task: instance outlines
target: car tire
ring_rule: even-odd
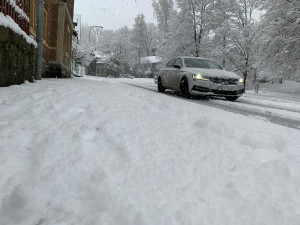
[[[224,97],[229,101],[234,101],[238,99],[238,97],[232,96],[227,96],[229,97]]]
[[[186,77],[182,79],[180,85],[180,89],[181,95],[185,98],[191,98],[191,95],[189,91],[188,81]]]
[[[157,79],[158,91],[159,92],[164,92],[165,90],[165,88],[163,87],[161,78],[160,77]]]

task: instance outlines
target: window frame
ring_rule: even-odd
[[[182,67],[183,67],[183,60],[180,58],[176,58],[175,62],[174,61],[173,67],[174,65],[178,65]],[[178,61],[179,60],[180,60],[180,64],[175,63]]]
[[[173,67],[176,60],[176,58],[174,58],[170,60],[166,65],[166,67],[171,68]],[[172,65],[168,65],[172,62],[173,61]]]

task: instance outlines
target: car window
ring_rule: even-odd
[[[166,65],[166,67],[173,67],[175,60],[176,59],[173,59],[169,61]]]
[[[174,64],[174,65],[178,65],[182,67],[183,66],[182,61],[182,59],[181,58],[177,58]]]
[[[186,58],[185,57],[184,62],[186,66],[186,67],[197,68],[215,69],[220,69],[222,70],[223,68],[215,62],[210,60],[203,59],[191,58]]]

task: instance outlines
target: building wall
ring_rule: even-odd
[[[73,26],[73,20],[74,0],[49,0],[45,1],[44,20],[44,29],[43,52],[43,68],[42,77],[70,77],[71,75],[70,65],[71,55],[72,36]],[[37,0],[31,0],[31,12],[34,12],[31,14],[30,33],[36,38],[36,14]]]
[[[87,74],[91,76],[95,76],[96,74],[96,60],[94,60],[89,64]]]
[[[98,63],[96,65],[96,72],[95,76],[106,77],[108,76],[107,71],[106,65],[101,63],[102,64]]]

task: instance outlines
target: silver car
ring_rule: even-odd
[[[231,72],[225,70],[214,61],[202,58],[192,57],[184,57],[177,57],[170,60],[159,72],[157,77],[158,91],[163,92],[167,89],[171,89],[180,92],[185,97],[189,97],[193,95],[208,96],[221,96],[226,98],[227,100],[234,101],[244,93],[244,82],[243,78]]]

